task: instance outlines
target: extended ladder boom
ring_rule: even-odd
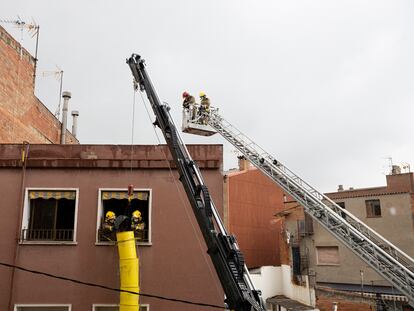
[[[217,110],[212,109],[207,123],[243,154],[250,162],[282,188],[302,205],[305,211],[360,258],[369,265],[408,298],[410,305],[414,307],[414,260],[409,256],[379,234],[370,228],[349,212],[339,206],[329,198],[315,189],[296,175],[285,166],[251,140],[219,115]]]
[[[264,311],[265,308],[258,291],[255,290],[244,262],[243,256],[233,236],[228,235],[212,200],[198,167],[191,157],[179,133],[169,112],[169,108],[166,104],[162,104],[146,71],[144,60],[138,55],[134,54],[127,60],[135,80],[141,91],[145,91],[156,116],[155,124],[161,129],[180,175],[180,180],[183,185],[208,249],[209,254],[226,295],[226,303],[230,309],[240,311],[260,310]]]

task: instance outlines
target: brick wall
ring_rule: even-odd
[[[333,311],[333,302],[337,303],[337,310],[344,311],[369,311],[376,310],[375,304],[375,300],[363,298],[349,293],[338,292],[327,290],[317,289],[317,302],[316,307],[321,311]]]
[[[34,94],[34,85],[33,81],[34,69],[34,58],[26,50],[21,48],[20,44],[0,26],[0,143],[19,143],[23,141],[27,141],[31,143],[60,143],[61,124]],[[78,141],[67,131],[67,143],[78,143]]]
[[[269,179],[256,169],[250,169],[239,172],[233,172],[228,174],[225,180],[226,196],[225,202],[226,210],[226,219],[230,233],[235,235],[246,260],[246,265],[250,268],[259,267],[269,265],[280,265],[279,248],[280,230],[281,232],[280,222],[275,219],[274,214],[283,207],[283,191]]]

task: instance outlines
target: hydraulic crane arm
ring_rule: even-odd
[[[169,112],[169,107],[161,102],[156,92],[149,76],[145,68],[145,62],[139,55],[133,54],[127,61],[140,91],[145,91],[156,118],[155,124],[161,129],[177,168],[184,188],[207,246],[208,251],[226,296],[225,302],[230,309],[239,311],[258,310],[264,311],[265,307],[260,297],[260,293],[255,290],[244,262],[244,258],[237,244],[235,237],[227,233],[209,193],[199,169],[191,157],[179,133]]]
[[[236,148],[255,166],[300,203],[308,214],[354,253],[405,295],[408,299],[410,305],[414,307],[414,260],[408,255],[365,224],[348,211],[342,208],[329,198],[315,189],[277,160],[218,114],[218,110],[212,110],[208,118],[208,124]]]

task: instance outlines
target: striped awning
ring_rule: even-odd
[[[128,195],[127,191],[103,191],[102,194],[102,198],[103,200],[116,199],[128,199]],[[148,200],[148,193],[146,192],[134,192],[132,198],[133,199],[144,200]]]
[[[42,199],[52,199],[50,198],[57,199],[62,199],[75,200],[76,196],[76,192],[74,191],[29,191],[29,198],[32,199],[37,199],[41,198]]]

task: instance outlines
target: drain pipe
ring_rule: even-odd
[[[72,129],[72,134],[76,139],[77,137],[77,119],[79,115],[79,111],[74,110],[74,111],[71,112],[72,118],[73,116]]]
[[[66,142],[66,138],[67,120],[68,104],[69,100],[71,97],[71,93],[67,91],[62,92],[62,96],[64,100],[62,112],[62,117],[61,136],[61,144],[65,144]]]

